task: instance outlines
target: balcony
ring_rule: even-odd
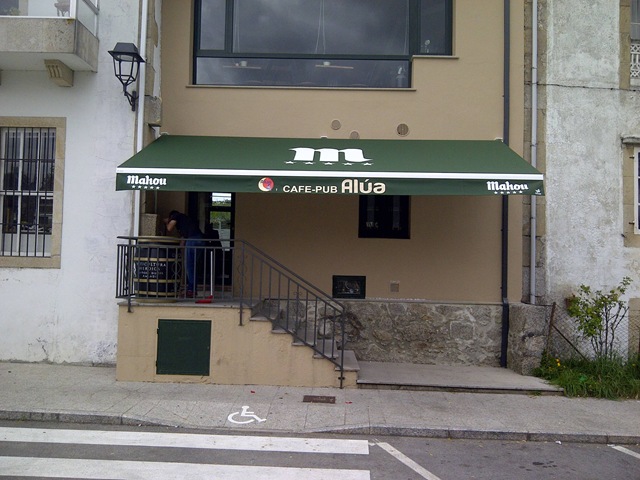
[[[98,15],[99,11],[98,0],[7,0],[0,3],[0,70],[12,71],[25,70],[48,70],[52,74],[51,65],[70,71],[97,71],[98,63]]]

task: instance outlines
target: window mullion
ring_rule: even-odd
[[[410,0],[409,7],[409,57],[420,53],[420,40],[421,36],[420,27],[421,26],[420,17],[421,0]]]
[[[234,53],[234,47],[233,43],[235,31],[234,17],[236,0],[226,0],[226,6],[225,13],[226,17],[225,24],[226,25],[225,32],[225,52],[232,54]]]

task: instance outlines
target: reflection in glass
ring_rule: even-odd
[[[224,50],[225,46],[225,32],[226,4],[226,0],[201,0],[200,25],[200,48],[212,50]]]
[[[427,55],[444,55],[451,54],[451,23],[450,19],[451,15],[450,8],[451,4],[449,0],[422,0],[421,5],[420,40],[420,53]]]
[[[409,17],[409,0],[374,2],[370,0],[243,0],[235,2],[233,52],[291,54],[408,55]]]
[[[248,86],[269,85],[280,86],[388,88],[408,87],[408,77],[409,61],[397,60],[328,60],[306,59],[272,59],[258,58],[250,59],[228,58],[198,58],[196,84],[207,85],[235,85]]]

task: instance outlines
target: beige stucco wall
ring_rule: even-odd
[[[454,57],[416,57],[413,61],[413,88],[408,90],[272,88],[191,86],[192,1],[186,0],[163,1],[162,62],[163,131],[171,134],[270,137],[348,138],[355,131],[363,138],[398,139],[398,124],[409,126],[408,139],[493,139],[503,137],[503,0],[456,0],[455,5]],[[411,240],[366,240],[357,238],[357,197],[274,195],[238,194],[235,237],[247,240],[329,292],[332,274],[367,275],[368,297],[419,298],[433,300],[500,301],[501,203],[497,198],[465,197],[413,197],[411,208]],[[511,41],[510,146],[522,155],[524,65],[523,1],[512,1]],[[509,198],[509,298],[520,301],[522,276],[522,198]],[[400,281],[400,292],[392,295],[388,288],[390,281]],[[332,129],[333,120],[339,120],[340,129]],[[158,204],[177,209],[160,198]]]
[[[224,384],[229,385],[268,385],[334,387],[340,386],[340,373],[330,361],[314,357],[313,351],[308,347],[292,344],[293,339],[289,334],[271,333],[271,321],[249,321],[250,314],[245,308],[243,326],[239,325],[240,313],[238,308],[160,303],[158,304],[135,305],[129,313],[125,304],[120,306],[119,315],[116,378],[120,381],[138,381]],[[157,375],[155,363],[157,358],[157,331],[159,319],[211,321],[210,376],[183,375]],[[345,372],[344,387],[355,386],[356,372]]]
[[[485,198],[421,196],[411,198],[411,240],[358,238],[358,196],[299,196],[247,194],[238,196],[237,209],[247,215],[239,214],[236,228],[242,238],[252,239],[261,247],[267,244],[270,254],[296,272],[305,272],[305,278],[325,291],[331,292],[332,275],[366,275],[367,298],[427,298],[435,300],[479,301],[498,298],[500,249],[486,247],[493,242],[500,230],[499,199],[491,197]],[[399,283],[399,292],[390,292],[391,281]]]

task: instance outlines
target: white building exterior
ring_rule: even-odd
[[[538,227],[542,241],[538,243],[538,278],[536,284],[538,301],[545,305],[555,301],[564,306],[564,299],[577,291],[581,284],[608,291],[628,275],[633,281],[628,293],[631,304],[631,329],[622,333],[636,350],[638,344],[637,299],[640,295],[640,247],[637,219],[638,197],[638,172],[637,159],[640,131],[640,99],[637,80],[632,78],[631,0],[570,0],[559,2],[541,0],[538,4],[539,57],[538,166],[545,171],[546,195],[538,211]]]
[[[50,80],[43,59],[60,59],[64,64],[77,62],[82,53],[55,53],[58,36],[50,34],[41,42],[34,25],[57,32],[61,38],[60,22],[75,21],[58,16],[51,0],[29,1],[29,8],[46,5],[48,18],[18,17],[12,16],[0,17],[0,37],[11,38],[11,42],[1,41],[0,126],[35,126],[55,122],[59,157],[55,162],[63,164],[61,177],[56,170],[56,191],[54,199],[54,224],[61,223],[61,235],[56,239],[55,227],[52,243],[59,242],[59,265],[50,266],[36,258],[0,257],[0,331],[0,359],[32,362],[115,363],[117,328],[117,307],[114,293],[116,236],[132,234],[132,194],[115,191],[115,166],[135,152],[136,116],[122,94],[122,87],[114,75],[112,59],[108,52],[118,42],[130,42],[140,46],[139,2],[91,0],[98,9],[96,35],[98,40],[97,57],[96,67],[73,71],[72,87],[60,87]],[[86,9],[83,0],[78,0],[77,11],[81,19]],[[21,11],[19,15],[33,15],[33,11]],[[26,10],[26,2],[19,2],[19,7]],[[41,23],[17,24],[24,21]],[[18,29],[20,36],[11,33]]]

